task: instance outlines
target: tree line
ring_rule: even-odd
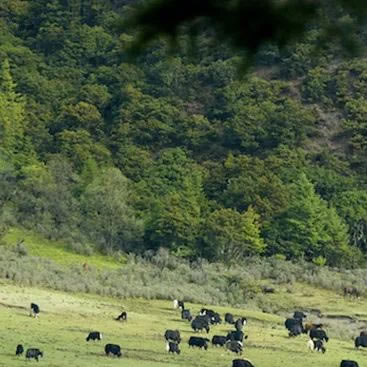
[[[341,59],[339,43],[333,42],[316,53],[314,46],[323,36],[323,29],[314,25],[295,43],[281,49],[271,44],[264,45],[255,52],[253,65],[246,75],[240,73],[241,55],[224,43],[213,49],[210,36],[204,31],[196,39],[194,54],[190,37],[181,34],[181,51],[167,54],[171,47],[165,39],[151,43],[131,64],[129,52],[135,33],[119,26],[121,17],[128,17],[136,5],[137,1],[49,0],[4,0],[0,6],[0,182],[1,234],[11,226],[20,226],[42,233],[51,238],[89,245],[108,253],[119,251],[140,253],[166,248],[175,255],[195,259],[199,257],[230,263],[246,256],[277,256],[289,259],[302,258],[320,265],[342,266],[362,266],[367,252],[367,222],[366,161],[367,68],[362,58]]]

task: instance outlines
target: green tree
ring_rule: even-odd
[[[24,133],[26,124],[25,111],[25,100],[20,94],[16,92],[16,85],[13,80],[10,71],[10,67],[8,59],[5,59],[1,65],[0,74],[0,135],[1,151],[5,154],[11,157],[14,163],[19,166],[32,158],[32,151],[29,143]]]
[[[340,216],[344,218],[349,227],[350,243],[354,246],[362,250],[366,255],[367,251],[367,193],[362,190],[351,190],[340,193],[333,198],[332,202],[335,206]]]
[[[264,242],[260,235],[260,229],[259,216],[251,206],[247,211],[242,214],[232,209],[219,209],[210,214],[207,219],[204,226],[204,248],[206,256],[214,260],[218,260],[228,262],[235,261],[250,255],[258,255],[264,252],[265,246]]]
[[[277,216],[273,220],[264,231],[269,254],[280,253],[284,254],[289,258],[303,257],[309,261],[320,256],[326,258],[329,265],[336,265],[347,261],[350,251],[348,244],[348,227],[337,214],[334,208],[329,208],[326,202],[317,195],[312,184],[307,178],[305,174],[301,174],[298,180],[290,186],[290,190],[291,194],[288,208],[284,212]]]
[[[97,242],[100,247],[103,251],[110,252],[115,250],[134,251],[138,251],[143,231],[143,222],[137,218],[137,214],[130,203],[131,191],[129,183],[119,170],[115,168],[109,168],[102,171],[86,188],[81,200],[82,208],[85,219],[82,226],[84,231],[88,234],[90,240]]]

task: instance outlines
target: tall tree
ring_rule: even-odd
[[[291,193],[289,205],[287,209],[273,220],[265,231],[265,239],[269,246],[269,253],[282,253],[288,256],[288,258],[303,257],[309,260],[322,256],[327,259],[328,264],[333,265],[340,264],[346,261],[350,252],[348,245],[348,227],[337,214],[334,208],[329,208],[326,202],[317,195],[312,184],[307,178],[305,174],[301,174],[298,180],[290,186]]]

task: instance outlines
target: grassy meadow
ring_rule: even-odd
[[[79,265],[85,263],[100,269],[116,269],[120,267],[124,259],[118,259],[111,256],[102,255],[96,252],[88,255],[84,254],[76,253],[74,249],[66,243],[61,241],[49,240],[37,233],[14,227],[11,227],[2,239],[6,247],[14,247],[16,243],[23,241],[26,245],[27,252],[31,255],[51,260],[57,264],[70,266],[71,265]]]
[[[180,320],[180,311],[172,309],[172,301],[164,301],[136,299],[121,299],[81,294],[74,294],[29,287],[24,288],[7,281],[0,280],[0,366],[8,367],[19,366],[28,366],[37,362],[26,362],[24,356],[16,359],[15,350],[17,343],[21,343],[26,347],[38,347],[44,352],[44,357],[38,364],[50,367],[92,366],[167,367],[213,367],[230,367],[235,355],[220,348],[209,347],[207,351],[188,348],[187,339],[194,334],[188,323]],[[354,333],[358,331],[353,325],[333,324],[329,331],[327,321],[326,328],[331,339],[326,345],[327,351],[324,355],[306,350],[307,336],[289,338],[283,324],[285,315],[274,315],[253,309],[240,309],[213,306],[223,316],[225,312],[246,316],[249,320],[246,330],[248,336],[243,357],[250,359],[256,367],[338,367],[341,359],[355,359],[362,367],[367,359],[367,350],[354,350],[353,341],[344,328],[352,328]],[[329,315],[351,315],[362,320],[366,318],[367,302],[363,300],[345,300],[339,295],[324,290],[312,291],[311,287],[299,285],[292,296],[298,297],[299,305],[309,309],[317,306]],[[181,355],[170,355],[165,351],[164,332],[167,328],[180,330],[183,340],[181,344]],[[105,356],[103,347],[107,343],[121,344],[123,357],[119,359]],[[39,303],[42,313],[38,319],[30,318],[28,307],[31,302]],[[86,343],[87,333],[93,330],[103,332],[103,341]],[[223,324],[212,328],[208,337],[215,335],[225,335],[231,326]],[[128,323],[123,323],[113,320],[122,310],[128,311]],[[191,311],[196,314],[203,305],[187,304]],[[280,292],[269,297],[285,297],[285,293]]]

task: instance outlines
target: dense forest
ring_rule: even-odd
[[[249,70],[241,74],[241,56],[225,44],[215,47],[203,31],[193,44],[190,39],[182,36],[180,49],[175,51],[163,40],[154,42],[132,63],[127,51],[135,35],[117,24],[131,12],[137,1],[98,0],[1,0],[0,7],[0,186],[1,235],[10,227],[18,226],[73,243],[79,251],[151,253],[165,247],[173,254],[191,259],[200,257],[228,263],[247,256],[259,255],[311,261],[318,265],[358,267],[365,265],[367,257],[367,64],[363,57],[345,59],[336,43],[315,50],[315,44],[321,35],[317,27],[310,28],[302,40],[281,50],[271,45],[262,47]]]

